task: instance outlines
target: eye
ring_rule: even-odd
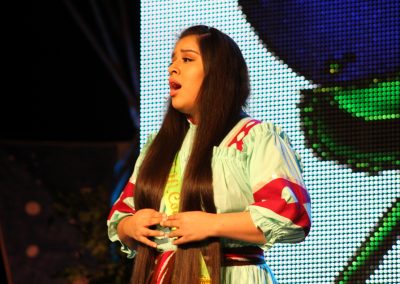
[[[186,62],[185,63],[193,61],[193,59],[185,57],[181,59],[184,61],[182,62]]]

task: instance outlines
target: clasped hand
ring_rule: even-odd
[[[128,217],[123,227],[126,234],[130,237],[151,247],[155,247],[158,245],[150,239],[153,237],[159,237],[163,236],[171,238],[176,238],[173,242],[174,245],[178,245],[190,242],[202,240],[211,236],[211,230],[215,214],[199,211],[195,211],[183,212],[168,216],[152,209],[140,209],[132,216]],[[150,227],[158,224],[164,227],[168,227],[173,229],[170,233],[166,234],[162,231],[151,229]]]
[[[166,219],[161,222],[160,225],[166,227],[175,228],[165,237],[173,238],[177,238],[173,243],[174,245],[178,245],[190,242],[202,240],[206,238],[211,237],[211,228],[213,224],[214,220],[215,214],[203,212],[204,211],[190,211],[188,212],[183,212],[175,214],[170,216]]]

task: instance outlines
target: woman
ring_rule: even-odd
[[[170,104],[160,130],[155,134],[151,135],[136,163],[133,175],[111,211],[108,222],[110,240],[121,242],[123,251],[136,258],[132,283],[275,283],[274,276],[264,261],[264,252],[276,242],[301,242],[308,233],[310,226],[309,198],[303,184],[298,160],[286,135],[276,126],[249,118],[242,110],[249,93],[249,81],[247,67],[240,50],[232,39],[216,29],[203,26],[193,26],[182,32],[175,46],[169,68]]]

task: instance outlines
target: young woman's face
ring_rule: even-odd
[[[170,94],[172,102],[172,106],[179,111],[187,115],[196,122],[198,121],[198,112],[196,104],[196,100],[204,78],[204,71],[202,58],[198,42],[198,37],[194,35],[187,36],[179,40],[176,45],[172,55],[172,61],[168,71],[170,75],[169,80],[170,90]]]

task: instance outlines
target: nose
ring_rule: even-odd
[[[172,73],[179,74],[179,69],[176,62],[172,62],[168,69],[169,76],[170,75],[174,74]]]

